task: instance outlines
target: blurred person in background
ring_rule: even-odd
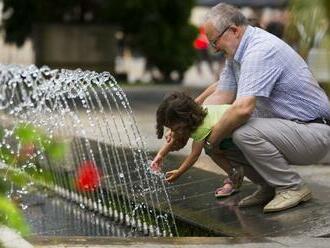
[[[198,55],[197,67],[198,73],[202,73],[201,66],[204,61],[208,64],[208,67],[213,76],[214,74],[215,76],[215,71],[213,68],[212,60],[209,53],[209,42],[205,33],[205,31],[204,27],[200,27],[198,37],[194,40],[193,45]]]

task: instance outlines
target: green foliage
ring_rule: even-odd
[[[168,80],[171,72],[176,71],[180,77],[183,73],[193,62],[196,56],[195,50],[192,45],[194,39],[197,35],[197,29],[189,23],[190,12],[194,5],[194,0],[114,0],[102,1],[68,0],[49,1],[41,0],[3,0],[4,6],[3,24],[5,32],[5,36],[6,42],[14,43],[18,45],[22,45],[26,39],[32,35],[32,27],[37,24],[48,23],[97,23],[101,24],[106,23],[113,24],[122,29],[125,35],[125,43],[143,54],[147,59],[149,67],[157,67],[162,73],[165,80]]]
[[[15,157],[11,152],[11,150],[6,147],[1,147],[0,152],[0,160],[7,164],[13,165],[16,161]]]
[[[0,125],[0,140],[2,140],[4,136],[4,130]]]
[[[10,184],[5,180],[6,176],[6,170],[2,169],[0,169],[0,194],[1,196],[6,194],[10,189]]]
[[[7,167],[0,169],[0,177],[4,179],[6,179],[6,181],[0,181],[1,194],[5,194],[9,189],[8,182],[8,178],[10,182],[10,183],[14,183],[15,185],[19,187],[23,187],[28,184],[31,180],[31,179],[30,175],[26,172],[22,170],[16,169],[12,167]]]
[[[323,0],[323,4],[324,4],[327,15],[328,20],[330,23],[330,1],[328,0]]]
[[[288,26],[290,27],[287,33],[290,36],[295,33],[299,36],[299,52],[303,58],[306,58],[310,49],[314,47],[320,46],[320,44],[328,28],[328,23],[326,14],[325,2],[322,0],[316,0],[312,1],[306,0],[292,0],[290,5],[291,17],[291,24]]]
[[[36,129],[33,125],[29,124],[22,124],[15,127],[14,133],[19,139],[21,145],[27,145],[31,144],[35,147],[42,151],[52,160],[60,160],[64,158],[64,155],[68,148],[68,145],[62,141],[50,138],[41,131]],[[8,152],[4,154],[8,156]]]
[[[194,39],[197,35],[197,29],[189,23],[189,17],[194,4],[194,0],[171,0],[173,1],[165,0],[154,1],[152,0],[138,0],[134,1],[126,0],[113,0],[108,2],[107,6],[104,11],[108,13],[113,13],[109,16],[109,20],[115,23],[122,28],[125,34],[128,34],[125,41],[133,47],[137,48],[147,57],[149,67],[156,66],[162,73],[165,80],[169,80],[169,76],[171,72],[176,71],[179,75],[179,79],[182,74],[193,62],[196,56],[195,50],[192,45]]]
[[[4,197],[0,197],[0,223],[2,223],[9,227],[14,229],[18,231],[23,235],[27,235],[29,233],[29,229],[28,226],[25,221],[22,214],[14,204],[8,199]]]
[[[192,46],[192,41],[197,35],[196,30],[193,26],[189,25],[181,29],[173,29],[166,25],[149,24],[137,35],[137,39],[140,43],[140,48],[147,57],[148,59],[148,63],[150,67],[155,66],[162,72],[165,81],[169,81],[171,72],[176,71],[181,77],[184,72],[193,62],[195,58],[195,51]]]
[[[14,133],[19,139],[22,144],[28,144],[37,142],[39,137],[39,134],[38,134],[36,129],[30,124],[20,124],[15,128],[15,132]]]
[[[57,139],[52,138],[47,135],[41,130],[30,124],[23,123],[16,126],[12,132],[7,129],[7,133],[13,133],[10,137],[4,135],[4,129],[0,126],[0,141],[4,144],[0,148],[0,158],[1,162],[0,167],[0,224],[3,224],[15,229],[22,233],[23,235],[28,234],[28,227],[25,222],[22,214],[15,205],[8,199],[4,196],[13,191],[13,186],[22,188],[33,183],[42,185],[46,182],[48,186],[52,184],[53,177],[49,168],[43,168],[38,163],[38,154],[47,157],[48,163],[54,164],[58,161],[64,159],[65,153],[68,147],[65,143]]]
[[[45,148],[46,153],[52,161],[53,160],[61,160],[63,159],[65,154],[68,149],[68,145],[66,143],[56,140],[49,140],[51,141],[46,143],[48,144],[44,146]]]

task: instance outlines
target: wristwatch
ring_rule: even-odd
[[[207,139],[204,145],[204,148],[210,151],[212,151],[213,147],[213,144],[209,141]]]

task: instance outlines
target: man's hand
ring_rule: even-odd
[[[161,155],[157,154],[156,157],[155,157],[150,165],[151,170],[156,173],[159,172],[160,172],[163,162],[163,157]]]
[[[171,183],[178,179],[181,175],[181,174],[178,169],[173,170],[166,173],[165,180],[170,183]]]

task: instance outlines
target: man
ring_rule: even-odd
[[[330,105],[327,97],[314,78],[303,59],[283,41],[263,30],[249,26],[246,19],[239,10],[229,5],[221,3],[209,10],[204,26],[210,43],[216,51],[224,53],[226,60],[225,66],[220,76],[220,80],[209,87],[195,100],[200,103],[209,103],[216,104],[231,103],[232,107],[227,110],[222,119],[214,128],[208,140],[207,147],[211,152],[213,159],[221,164],[221,157],[225,156],[234,166],[243,166],[245,175],[259,187],[255,193],[241,200],[238,206],[243,207],[266,204],[263,212],[273,212],[287,209],[311,198],[311,191],[290,165],[295,164],[312,164],[321,159],[330,149]],[[225,137],[232,135],[236,148],[221,151],[217,146]]]

